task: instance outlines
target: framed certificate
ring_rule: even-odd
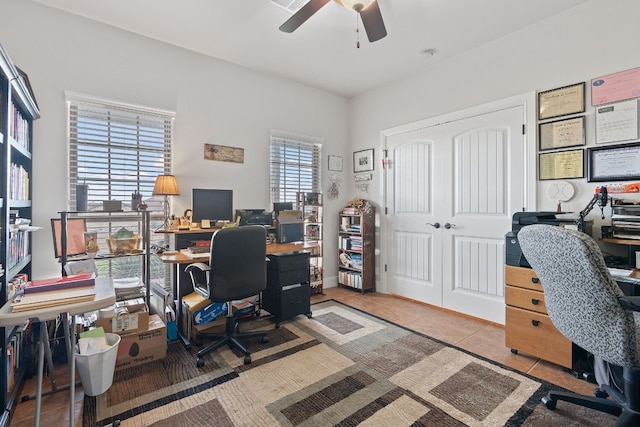
[[[333,155],[329,155],[328,158],[328,170],[331,171],[342,171],[343,169],[343,160],[342,156]]]
[[[585,118],[583,116],[573,118],[553,121],[539,124],[539,149],[540,151],[586,145],[585,132]]]
[[[576,150],[562,151],[539,154],[538,164],[539,168],[539,180],[571,179],[584,178],[584,149],[578,149]]]
[[[634,143],[632,144],[598,147],[587,149],[588,165],[588,182],[619,181],[640,180],[640,143]]]
[[[566,115],[581,113],[585,112],[585,82],[581,82],[576,84],[546,91],[538,93],[538,119],[543,120]]]

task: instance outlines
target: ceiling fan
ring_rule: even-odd
[[[387,35],[386,29],[383,20],[377,1],[378,0],[334,0],[346,8],[355,11],[359,14],[370,42],[374,42],[383,38]],[[279,28],[281,31],[289,33],[294,31],[331,0],[310,0],[283,24]]]

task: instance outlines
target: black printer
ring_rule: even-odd
[[[565,212],[539,211],[537,212],[517,212],[513,214],[512,221],[512,230],[505,235],[506,261],[506,265],[525,267],[530,268],[530,265],[522,253],[517,235],[519,230],[526,225],[539,224],[547,224],[551,225],[575,227],[577,230],[577,219],[558,218],[557,215],[568,214]],[[586,233],[591,234],[591,230],[592,221],[587,221],[586,226],[587,226]]]

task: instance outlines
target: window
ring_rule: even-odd
[[[69,125],[69,206],[71,210],[76,210],[76,184],[87,184],[87,211],[101,211],[105,200],[121,200],[123,211],[131,210],[132,193],[141,193],[144,201],[152,212],[152,230],[162,223],[162,196],[151,196],[157,175],[171,174],[172,123],[175,113],[136,106],[73,93],[66,93]],[[132,228],[131,222],[118,223],[97,222],[87,223],[87,231],[97,231],[100,250],[107,252],[107,238],[121,227]],[[126,257],[108,263],[108,271],[100,271],[99,265],[99,274],[107,274],[116,278],[137,275],[132,260],[139,257]],[[164,275],[165,269],[160,266],[152,266],[152,276]]]
[[[295,207],[296,197],[296,192],[321,192],[321,144],[320,140],[312,138],[288,137],[271,133],[270,160],[271,202],[293,202]]]
[[[157,174],[171,174],[171,145],[173,113],[164,111],[155,110],[74,94],[67,94],[69,121],[69,140],[70,206],[73,210],[76,205],[76,184],[88,184],[88,210],[102,210],[102,201],[111,199],[123,201],[123,209],[130,208],[131,194],[137,192],[142,194],[152,211],[162,211],[162,198],[150,199]]]

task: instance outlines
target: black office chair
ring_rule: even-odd
[[[226,344],[241,351],[244,355],[244,364],[251,364],[251,354],[239,339],[254,337],[262,337],[262,342],[268,342],[267,331],[239,333],[238,323],[234,316],[231,304],[233,300],[238,300],[259,294],[266,288],[266,232],[263,226],[244,226],[221,229],[212,234],[209,265],[202,263],[191,263],[184,270],[190,274],[194,290],[207,299],[213,302],[228,302],[228,307],[225,330],[225,334],[199,334],[195,339],[210,338],[217,340],[197,353],[197,366],[201,368],[204,364],[204,356]],[[206,274],[193,274],[199,270]],[[206,282],[201,281],[204,275]]]
[[[555,409],[558,399],[618,416],[616,426],[640,426],[640,312],[640,297],[626,297],[609,273],[598,245],[590,236],[577,231],[549,225],[528,225],[519,231],[518,238],[523,254],[539,278],[543,288],[545,304],[552,323],[564,336],[596,357],[623,368],[624,395],[615,388],[601,384],[594,397],[559,391],[551,391],[542,400],[548,409]]]

